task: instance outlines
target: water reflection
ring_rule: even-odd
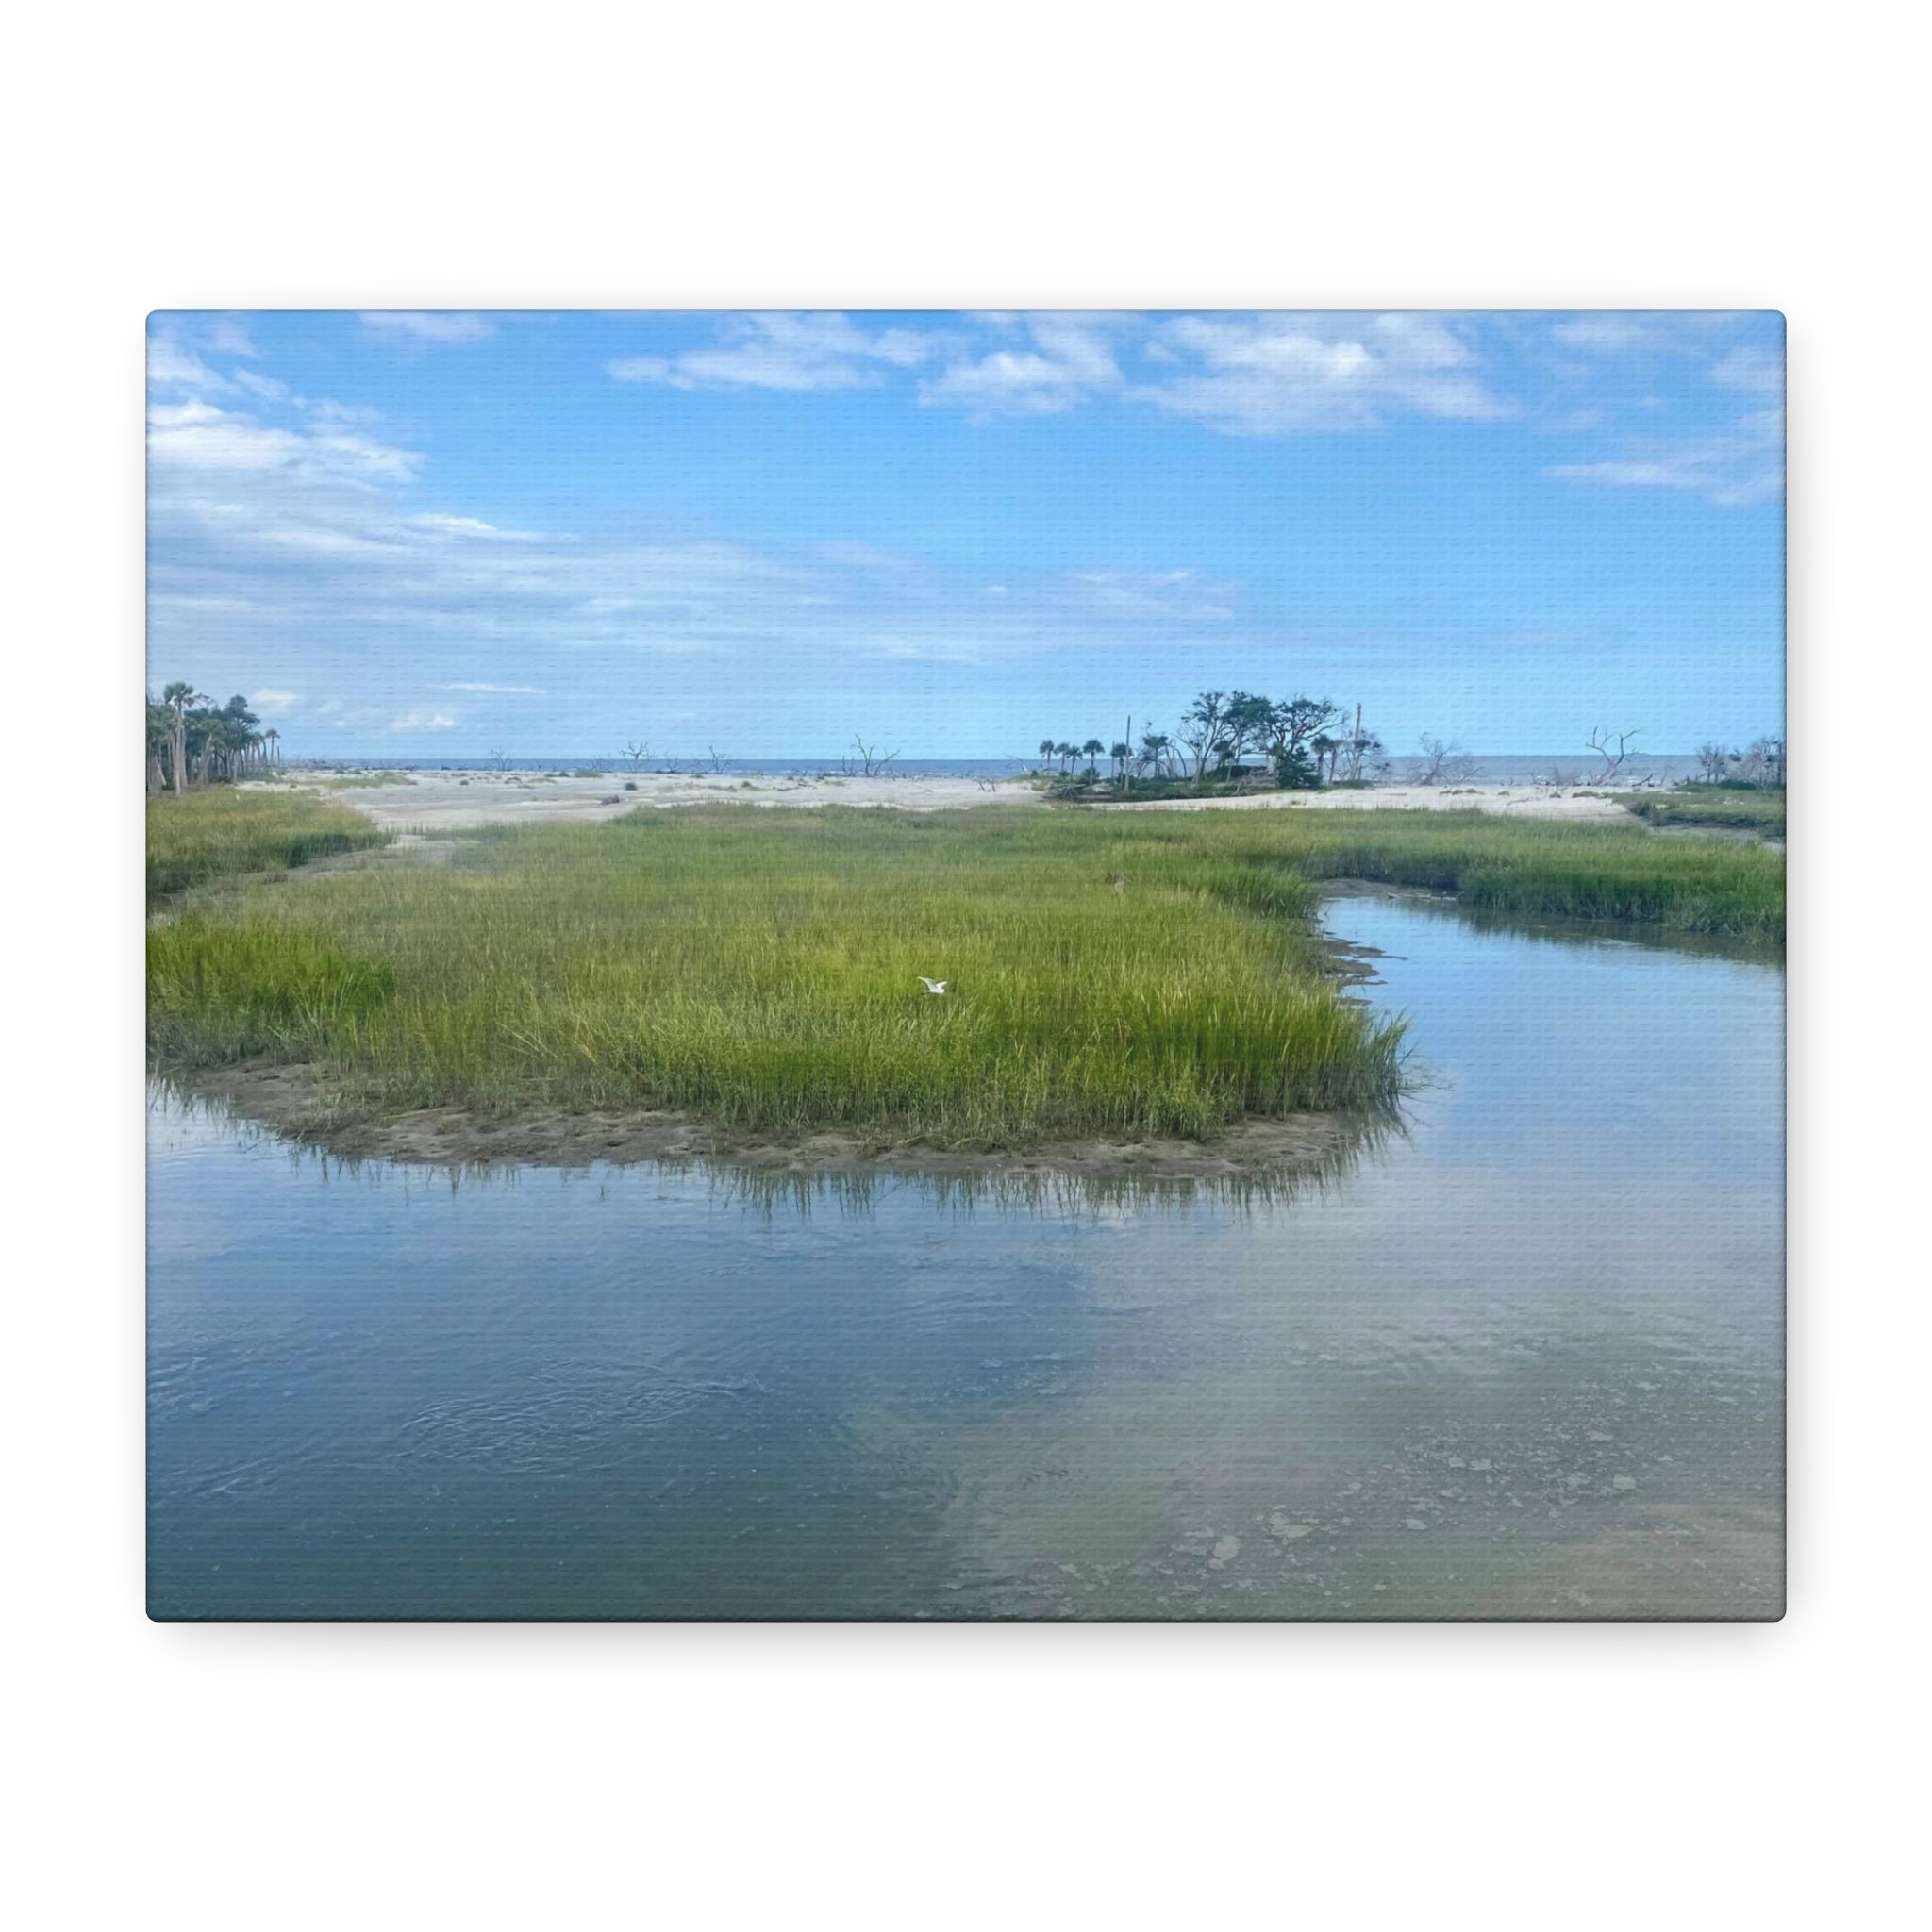
[[[1377,971],[1365,995],[1408,1013],[1430,1084],[1412,1097],[1406,1135],[1366,1140],[1340,1170],[1277,1191],[1095,1176],[1002,1190],[979,1176],[755,1174],[705,1167],[433,1172],[291,1150],[161,1094],[153,1112],[150,1245],[150,1590],[162,1616],[1002,1616],[1767,1615],[1782,1592],[1781,974],[1771,959],[1537,926],[1487,929],[1434,903],[1383,897],[1339,900],[1331,921]]]

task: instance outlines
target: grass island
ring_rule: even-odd
[[[347,803],[304,791],[221,788],[149,804],[149,1040],[157,1072],[216,1090],[244,1069],[274,1124],[325,1139],[441,1108],[489,1131],[536,1117],[671,1115],[702,1124],[716,1145],[831,1137],[867,1153],[904,1145],[980,1154],[1080,1141],[1205,1142],[1263,1124],[1386,1112],[1404,1086],[1405,1026],[1351,996],[1315,923],[1324,881],[1347,877],[1453,891],[1473,908],[1654,923],[1688,932],[1783,936],[1783,854],[1723,838],[1657,837],[1639,824],[1524,822],[1460,812],[1094,812],[1000,806],[931,812],[831,807],[808,812],[725,806],[632,810],[600,824],[502,825],[397,843]]]

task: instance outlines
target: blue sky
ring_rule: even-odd
[[[1492,754],[1580,750],[1593,726],[1636,727],[1654,752],[1782,726],[1784,325],[1776,314],[851,313],[158,313],[149,321],[149,678],[248,694],[295,755],[459,758],[500,746],[517,756],[608,754],[631,737],[671,755],[837,756],[858,733],[915,757],[993,757],[1174,722],[1204,687],[1324,695],[1355,705],[1398,753],[1430,731]]]

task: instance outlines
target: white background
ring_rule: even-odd
[[[1927,406],[1922,28],[1905,8],[1738,5],[1231,7],[829,5],[267,8],[189,4],[135,10],[36,8],[11,29],[6,88],[6,1395],[8,1886],[23,1925],[951,1925],[1303,1920],[1322,1925],[1655,1926],[1880,1923],[1923,1776],[1926,1339],[1924,902]],[[1790,319],[1793,836],[1790,1615],[1776,1626],[1081,1628],[183,1627],[142,1616],[140,827],[133,696],[142,674],[142,338],[151,308],[587,306],[1774,306]]]

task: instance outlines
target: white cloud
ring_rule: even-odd
[[[869,656],[895,661],[971,665],[986,664],[994,654],[992,640],[938,629],[927,632],[908,632],[860,634],[856,641],[859,650]]]
[[[1607,410],[1599,407],[1589,407],[1571,410],[1544,420],[1536,425],[1539,432],[1548,434],[1577,434],[1603,427],[1607,420]]]
[[[559,654],[598,653],[608,667],[629,656],[708,656],[736,660],[746,677],[762,662],[800,660],[828,666],[863,658],[963,664],[1029,661],[1044,651],[1115,647],[1123,638],[1227,616],[1226,591],[1189,572],[1090,571],[987,592],[983,576],[951,579],[927,565],[851,540],[808,560],[790,561],[722,542],[604,541],[566,533],[506,532],[476,518],[416,508],[410,475],[375,478],[335,471],[312,453],[302,431],[240,427],[218,409],[195,432],[223,437],[228,468],[200,449],[193,463],[158,461],[152,470],[151,628],[157,655],[277,652],[334,678],[373,647],[390,662],[438,663],[436,692],[486,698],[543,696],[582,675],[570,670],[540,686],[534,672]],[[430,721],[448,714],[428,703],[374,712],[366,702],[336,713],[308,703],[302,715],[366,729],[409,714],[409,731],[447,730]]]
[[[1407,412],[1470,421],[1491,421],[1515,413],[1512,404],[1491,392],[1479,376],[1477,355],[1449,323],[1434,316],[1392,313],[1378,315],[1263,315],[1256,318],[1184,317],[1163,325],[1156,340],[1193,359],[1200,373],[1181,374],[1131,392],[1137,397],[1231,434],[1260,435],[1374,427],[1391,414]]]
[[[151,413],[152,605],[157,640],[300,634],[325,651],[353,633],[380,638],[387,648],[429,648],[448,640],[514,645],[520,652],[582,646],[683,651],[722,647],[777,629],[779,602],[816,581],[811,574],[724,543],[590,542],[571,533],[506,529],[475,517],[420,508],[395,497],[418,476],[419,455],[322,421],[275,425],[196,400],[155,406]],[[503,685],[534,688],[534,679],[511,675]]]
[[[1069,573],[1061,579],[1060,595],[1069,602],[1109,614],[1169,619],[1188,622],[1224,621],[1234,617],[1231,585],[1202,585],[1193,570],[1180,569],[1163,572],[1125,571],[1088,571]]]
[[[247,324],[240,318],[218,316],[208,319],[203,331],[206,346],[213,353],[234,356],[254,357],[260,353],[252,341]]]
[[[231,378],[236,385],[264,400],[274,402],[288,401],[291,397],[291,391],[287,384],[275,378],[246,370],[235,370]]]
[[[456,728],[458,720],[446,713],[428,709],[413,709],[392,720],[390,728],[398,733],[439,731]]]
[[[882,368],[912,367],[937,352],[938,339],[920,332],[895,328],[867,335],[841,313],[747,313],[721,319],[719,345],[682,352],[674,357],[647,356],[616,358],[606,363],[607,372],[618,381],[659,384],[685,390],[754,388],[782,391],[820,391],[875,385],[885,379]]]
[[[200,393],[224,391],[232,386],[228,380],[204,363],[198,355],[171,335],[158,334],[149,337],[147,348],[147,380],[151,385]]]
[[[198,400],[151,405],[148,419],[148,450],[151,464],[162,471],[197,471],[255,475],[276,474],[307,479],[355,482],[410,479],[421,463],[420,455],[329,425],[326,420],[301,429],[267,425],[256,418]]]
[[[996,349],[977,358],[953,362],[939,375],[919,385],[921,405],[958,406],[978,419],[1004,414],[1051,414],[1070,410],[1094,394],[1122,388],[1123,376],[1105,333],[1118,318],[1044,313],[1021,318],[989,317],[997,326],[1011,327],[1023,320],[1031,346]]]
[[[495,325],[480,314],[458,311],[360,311],[358,318],[368,332],[390,341],[448,344],[470,342],[493,335]]]
[[[1752,318],[1746,313],[1708,310],[1612,312],[1580,315],[1551,325],[1548,335],[1556,344],[1589,357],[1678,356],[1705,360],[1724,348],[1723,337]],[[1740,346],[1731,350],[1709,370],[1712,380],[1730,387],[1769,391],[1782,387],[1782,351],[1754,346]],[[1592,373],[1588,363],[1566,368],[1568,375],[1584,375]]]
[[[876,659],[983,666],[1026,662],[1054,650],[1116,650],[1124,639],[1164,635],[1234,615],[1232,590],[1186,571],[1093,570],[1023,577],[958,575],[851,535],[785,558],[712,541],[657,541],[504,526],[420,498],[425,458],[396,444],[375,411],[268,392],[269,383],[209,392],[196,368],[162,359],[161,370],[196,380],[159,384],[150,411],[151,611],[155,652],[182,661],[249,660],[279,687],[260,692],[263,705],[289,703],[320,729],[446,734],[475,724],[469,706],[442,707],[441,698],[546,697],[580,680],[569,662],[540,687],[559,654],[600,653],[604,675],[622,680],[625,658],[705,655],[735,660],[734,677],[783,660],[857,666]],[[1013,322],[1009,348],[1051,359],[1070,385],[1116,382],[1115,349],[1127,327],[1051,316]],[[841,317],[758,337],[767,349],[808,357],[851,350]],[[418,683],[384,693],[385,672],[351,701],[303,698],[288,667],[300,665],[304,689],[346,691],[366,662],[413,666]],[[929,351],[886,331],[857,330],[874,369]]]
[[[1652,322],[1641,315],[1612,313],[1575,318],[1554,325],[1550,332],[1554,339],[1572,349],[1599,354],[1615,354],[1660,344],[1660,338]]]
[[[1590,463],[1554,466],[1544,471],[1547,476],[1620,487],[1650,487],[1690,491],[1718,505],[1746,505],[1776,498],[1784,488],[1784,411],[1774,408],[1747,414],[1731,429],[1702,438],[1668,441],[1655,439],[1631,441],[1622,458]]]
[[[1372,427],[1397,412],[1487,422],[1514,413],[1514,407],[1485,385],[1478,357],[1455,320],[1416,314],[1191,316],[1149,327],[1141,317],[1114,312],[977,313],[949,330],[890,328],[872,333],[837,312],[749,314],[720,318],[716,343],[676,353],[616,358],[605,365],[615,380],[696,390],[836,391],[881,385],[894,371],[941,362],[916,388],[922,406],[959,408],[975,420],[1065,413],[1098,396],[1112,395],[1182,414],[1224,433],[1250,435]],[[1161,379],[1136,385],[1123,368],[1131,354]]]
[[[1756,346],[1739,346],[1710,369],[1710,380],[1724,387],[1776,394],[1782,391],[1785,377],[1784,358],[1780,351]]]
[[[230,378],[215,374],[202,358],[206,356],[255,358],[260,354],[251,338],[247,323],[237,317],[189,312],[158,312],[149,321],[149,380],[195,389],[224,390],[231,386]]]
[[[250,695],[249,704],[258,714],[268,717],[285,716],[300,704],[302,693],[291,691],[265,687]]]
[[[373,408],[343,404],[329,398],[323,398],[311,404],[297,398],[298,405],[307,409],[316,423],[335,425],[372,425],[381,422],[380,412]]]

